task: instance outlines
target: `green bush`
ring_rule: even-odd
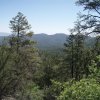
[[[66,85],[68,86],[63,90],[65,91],[62,91],[60,95],[57,99],[58,100],[100,100],[100,84],[98,83],[97,82],[95,79],[83,79],[78,82],[74,82],[71,86],[69,85],[70,86]]]
[[[17,93],[17,94],[15,98],[17,99],[15,100],[43,100],[44,95],[43,91],[39,89],[39,88],[36,84],[32,84],[28,86],[27,87],[22,93],[22,91]]]

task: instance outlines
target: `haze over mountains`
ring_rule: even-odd
[[[69,36],[63,33],[60,33],[52,35],[48,35],[43,33],[41,34],[35,34],[33,37],[34,40],[37,41],[37,46],[42,49],[45,49],[43,48],[47,49],[56,48],[54,49],[58,48],[62,48],[64,43],[65,43],[66,39],[66,38]]]
[[[32,38],[33,40],[37,42],[37,45],[36,46],[41,49],[45,49],[58,48],[62,48],[64,43],[65,43],[66,39],[66,38],[69,36],[63,33],[59,33],[52,35],[48,35],[44,33],[39,33],[41,34],[34,34]],[[4,34],[9,34],[7,33],[3,34],[5,33],[0,33],[1,34],[3,35],[0,35],[0,39],[1,41],[4,37],[8,36]]]
[[[10,33],[2,32],[0,32],[0,36],[9,36]]]
[[[45,50],[60,49],[64,47],[64,44],[68,38],[69,35],[67,35],[63,33],[57,33],[53,35],[48,35],[44,33],[39,33],[41,34],[34,34],[32,38],[32,40],[36,41],[37,42],[36,46],[40,49]],[[89,45],[91,45],[93,43],[94,39],[95,38],[89,37],[86,39],[86,44]],[[7,37],[7,35],[5,36],[6,33],[4,35],[4,33],[0,33],[1,34],[2,34],[2,36],[0,35],[0,41],[2,41],[4,37],[5,37]]]

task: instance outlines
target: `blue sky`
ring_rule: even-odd
[[[77,14],[80,10],[80,7],[76,6],[75,4],[75,0],[0,0],[0,13],[1,11],[0,18],[0,32],[6,32],[10,33],[12,31],[9,28],[9,22],[12,18],[12,17],[16,16],[19,11],[23,13],[27,18],[32,27],[32,32],[33,30],[35,34],[40,33],[54,34],[55,33],[64,33],[68,34],[69,33],[68,30],[74,26],[74,23],[72,22],[76,21]]]

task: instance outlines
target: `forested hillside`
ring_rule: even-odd
[[[49,50],[50,51],[59,49],[57,50],[61,49],[60,50],[64,48],[64,44],[66,41],[67,40],[68,40],[69,35],[67,35],[63,33],[57,33],[53,35],[49,35],[42,33],[38,34],[33,34],[33,35],[30,39],[35,41],[36,43],[36,47],[41,50]],[[93,37],[90,36],[86,36],[85,40],[85,44],[88,48],[89,45],[89,47],[93,46],[94,40],[95,42],[95,37],[91,36]],[[2,43],[3,40],[10,37],[10,35],[6,36],[3,36],[3,34],[1,31],[0,34],[2,34],[2,36],[0,36],[0,42]]]
[[[89,13],[82,14],[78,14],[78,18],[76,22],[75,21],[75,26],[69,31],[71,35],[59,34],[52,35],[40,34],[33,34],[33,31],[31,31],[31,26],[28,21],[28,20],[23,13],[19,12],[10,20],[9,25],[10,30],[11,29],[12,33],[10,36],[2,37],[0,37],[0,42],[1,40],[0,47],[0,100],[100,100],[100,0],[76,0],[76,5],[81,6],[84,8],[83,12],[86,11]]]

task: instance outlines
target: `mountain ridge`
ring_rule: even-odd
[[[33,40],[37,41],[37,47],[42,49],[46,48],[44,49],[58,48],[63,48],[63,45],[66,40],[66,38],[69,36],[65,34],[59,34],[61,33],[57,34],[59,33],[53,35],[49,35],[45,34],[41,33],[43,34],[34,34],[32,38],[33,38]]]
[[[44,34],[46,33],[41,33],[39,34],[34,34],[31,39],[35,41],[36,41],[37,45],[36,43],[36,47],[37,47],[42,50],[51,50],[56,49],[54,50],[59,49],[60,49],[64,48],[64,44],[68,38],[69,36],[69,35],[62,33],[57,33],[52,35]],[[90,37],[89,37],[85,40],[86,44],[86,45],[90,46],[94,40],[94,38]],[[0,36],[0,41],[2,41],[4,37],[8,37],[6,36]],[[0,34],[2,34],[1,32]]]

